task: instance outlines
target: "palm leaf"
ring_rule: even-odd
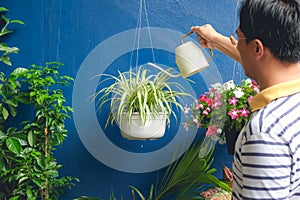
[[[198,155],[200,149],[201,143],[194,145],[187,150],[180,159],[174,162],[168,167],[159,187],[158,194],[157,192],[156,200],[159,200],[167,196],[172,194],[176,194],[177,199],[188,199],[200,190],[204,186],[207,184],[211,184],[228,190],[230,189],[228,185],[221,181],[212,174],[216,170],[210,167],[213,161],[212,155],[213,151],[210,152],[207,156],[203,158],[199,158]]]

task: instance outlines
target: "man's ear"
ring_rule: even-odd
[[[256,55],[259,57],[262,57],[263,56],[265,52],[264,53],[264,49],[265,51],[263,43],[258,39],[255,39],[254,42]]]

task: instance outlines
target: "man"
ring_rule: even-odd
[[[233,187],[233,199],[257,199],[261,200],[268,199],[285,199],[300,200],[300,62],[300,0],[246,0],[240,11],[240,25],[236,32],[238,36],[237,40],[232,37],[227,37],[217,33],[211,25],[197,26],[191,28],[197,34],[200,44],[204,47],[218,50],[228,55],[242,64],[245,74],[256,81],[260,87],[261,91],[250,103],[253,112],[250,121],[241,132],[236,143],[233,167],[234,178]]]

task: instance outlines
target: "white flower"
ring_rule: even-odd
[[[252,80],[248,78],[249,79],[245,79],[245,83],[250,83],[248,84],[252,85]]]
[[[231,80],[226,82],[223,84],[223,88],[226,92],[227,91],[231,89],[235,88],[235,85],[233,80]]]
[[[217,89],[221,89],[222,87],[223,86],[219,83],[214,83],[216,84],[212,84],[211,87]]]
[[[233,92],[236,98],[240,98],[241,97],[245,94],[244,93],[241,88],[236,88]]]

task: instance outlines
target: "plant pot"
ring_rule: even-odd
[[[227,150],[229,155],[233,155],[235,150],[235,144],[238,136],[240,132],[235,130],[231,130],[226,132],[225,133],[226,142]]]
[[[132,140],[140,140],[153,139],[157,139],[163,137],[165,132],[166,126],[166,114],[161,114],[157,116],[151,116],[150,119],[147,119],[145,124],[142,124],[140,117],[137,112],[133,114],[130,124],[127,120],[124,120],[120,123],[118,123],[121,133],[122,136],[127,139]]]

